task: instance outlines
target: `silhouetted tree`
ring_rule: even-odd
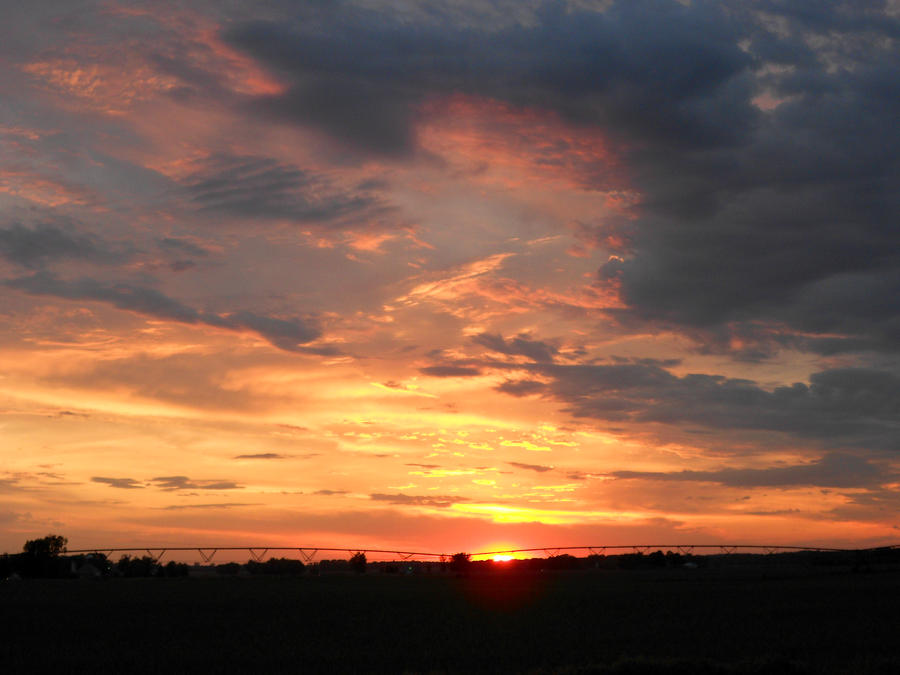
[[[23,548],[25,553],[37,557],[54,557],[58,556],[66,551],[67,539],[63,536],[51,534],[39,539],[27,540]]]
[[[36,577],[62,577],[69,576],[69,563],[60,557],[61,553],[65,552],[67,541],[65,537],[50,534],[42,538],[26,541],[19,559],[21,569],[17,570],[24,575]]]
[[[350,557],[350,566],[353,571],[358,574],[362,574],[365,573],[367,562],[366,556],[364,552],[357,552]]]
[[[467,574],[471,566],[470,554],[462,552],[451,555],[450,566],[450,570],[458,575],[462,575]]]

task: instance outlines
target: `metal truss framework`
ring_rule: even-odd
[[[115,552],[121,554],[144,552],[158,564],[167,552],[196,552],[205,563],[210,564],[217,553],[241,551],[247,552],[252,560],[261,563],[269,552],[295,552],[307,564],[315,562],[316,556],[325,553],[337,553],[349,556],[359,553],[381,557],[388,555],[393,556],[392,560],[435,560],[443,563],[453,558],[452,554],[381,549],[310,547],[223,546],[217,547],[156,547],[136,546],[132,547],[100,547],[67,551],[68,554],[105,554],[109,559]],[[536,554],[532,557],[552,557],[575,551],[591,555],[604,555],[608,553],[648,553],[655,550],[670,551],[683,554],[703,553],[708,554],[762,553],[770,555],[777,553],[798,552],[853,552],[859,549],[778,545],[738,544],[630,544],[626,545],[607,545],[523,548],[477,552],[468,554],[471,559],[483,559],[501,555]],[[880,548],[896,549],[899,545]]]
[[[154,547],[136,546],[134,547],[99,547],[87,549],[67,550],[67,554],[104,554],[108,559],[115,553],[145,553],[158,563],[166,553],[177,552],[196,552],[205,563],[211,563],[217,553],[224,552],[245,551],[255,562],[262,562],[269,552],[295,552],[304,563],[314,563],[317,554],[326,553],[341,553],[350,556],[358,553],[396,556],[400,560],[425,559],[441,559],[448,556],[435,553],[353,548],[302,547],[227,546],[213,547]]]

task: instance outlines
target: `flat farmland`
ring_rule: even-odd
[[[53,671],[57,673],[240,673],[886,673],[900,673],[900,572],[853,573],[841,571],[783,574],[745,570],[668,570],[552,573],[478,574],[462,578],[446,576],[336,575],[289,577],[159,578],[87,580],[29,580],[0,582],[0,670],[6,673]]]

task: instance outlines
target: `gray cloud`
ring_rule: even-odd
[[[424,367],[418,370],[422,373],[434,377],[468,377],[480,375],[481,371],[476,367],[452,365],[438,365],[434,366]]]
[[[174,354],[160,357],[137,355],[119,359],[97,360],[84,370],[77,370],[48,376],[47,383],[51,386],[65,385],[90,390],[100,389],[115,390],[124,395],[132,395],[171,403],[189,408],[222,411],[246,411],[256,410],[283,399],[253,391],[251,387],[235,387],[225,382],[232,368],[241,368],[249,361],[244,358],[226,359],[220,354],[205,356],[194,354]]]
[[[412,151],[415,106],[430,95],[460,92],[504,99],[516,104],[550,106],[574,123],[603,123],[634,129],[667,143],[681,143],[686,138],[706,144],[732,140],[733,128],[715,124],[726,111],[737,124],[753,118],[751,107],[728,91],[730,82],[749,66],[751,58],[737,47],[736,32],[726,13],[705,2],[698,8],[660,2],[631,2],[616,3],[608,12],[568,11],[563,3],[546,2],[529,23],[514,23],[494,31],[438,20],[411,24],[387,13],[345,6],[340,12],[325,10],[292,23],[260,22],[234,26],[225,36],[232,44],[250,53],[294,83],[286,94],[259,99],[260,106],[276,115],[319,128],[341,140],[371,152],[396,154]]]
[[[454,496],[439,496],[435,495],[421,496],[416,496],[399,493],[394,494],[374,493],[369,495],[370,499],[398,505],[408,505],[447,508],[454,504],[469,501],[467,498]]]
[[[544,341],[534,340],[526,333],[507,340],[498,334],[483,333],[472,337],[473,341],[493,351],[509,355],[521,355],[537,362],[552,362],[558,352],[556,347]]]
[[[204,504],[192,504],[170,505],[161,508],[164,510],[181,510],[204,509],[226,509],[253,506],[259,506],[259,503],[206,503]]]
[[[431,97],[461,93],[553,110],[574,126],[599,128],[622,156],[633,190],[641,195],[640,210],[628,227],[626,252],[599,270],[597,284],[614,286],[627,306],[619,315],[688,329],[700,342],[743,351],[746,358],[765,358],[784,345],[816,352],[896,351],[900,341],[900,249],[896,246],[895,215],[900,209],[900,136],[889,133],[900,114],[900,57],[892,42],[900,32],[900,21],[880,3],[762,2],[725,1],[617,0],[600,12],[557,1],[543,2],[524,19],[476,25],[436,11],[431,20],[347,5],[310,7],[289,21],[235,23],[224,35],[229,42],[259,60],[290,84],[285,94],[257,98],[257,108],[290,122],[315,128],[363,152],[400,156],[414,152],[417,107]],[[756,345],[718,338],[724,329],[741,331],[761,323],[770,327]],[[589,187],[603,190],[608,180],[601,172]],[[771,103],[766,111],[754,103],[767,97]],[[593,232],[590,239],[604,242],[603,232]]]
[[[547,389],[546,384],[540,381],[524,379],[518,380],[507,380],[494,388],[499,391],[518,397],[540,394],[544,393]]]
[[[281,454],[268,452],[268,453],[247,454],[243,454],[235,456],[234,459],[240,460],[241,459],[250,459],[271,460],[284,459],[288,456]]]
[[[518,468],[528,470],[535,471],[541,473],[550,471],[554,468],[550,466],[537,465],[517,462],[507,462],[508,465]]]
[[[209,255],[209,251],[205,248],[199,245],[190,239],[178,237],[163,237],[157,240],[157,244],[163,250],[175,252],[179,254],[184,254],[196,257],[205,257]]]
[[[144,484],[139,481],[129,478],[96,477],[91,477],[92,482],[107,484],[111,487],[122,489],[140,489],[146,487]]]
[[[109,264],[121,261],[128,253],[123,250],[117,250],[99,239],[90,235],[75,232],[73,228],[64,229],[53,225],[39,225],[31,229],[17,223],[5,228],[0,228],[0,255],[13,262],[27,268],[38,268],[51,261],[64,260],[80,260],[97,264]]]
[[[217,480],[193,480],[186,476],[178,475],[176,476],[167,476],[151,478],[149,482],[158,488],[166,491],[185,490],[191,489],[198,490],[222,490],[241,489],[244,487],[233,481]]]
[[[196,171],[185,178],[183,185],[190,201],[198,210],[256,220],[263,219],[287,219],[304,223],[333,222],[346,216],[384,207],[368,190],[348,191],[340,190],[328,184],[322,179],[297,167],[267,157],[216,155],[205,161]]]
[[[239,311],[228,314],[219,314],[198,311],[154,289],[128,283],[107,282],[89,278],[67,281],[46,273],[37,273],[31,276],[7,280],[4,285],[36,295],[47,295],[72,300],[85,300],[109,303],[120,309],[158,318],[189,324],[203,324],[231,330],[249,330],[257,333],[279,348],[289,351],[298,351],[305,349],[299,345],[316,339],[322,334],[312,321],[299,319],[288,320],[265,316],[247,311]]]
[[[635,364],[603,365],[533,365],[527,367],[551,379],[546,383],[524,380],[524,391],[554,398],[566,404],[566,410],[576,416],[613,422],[654,423],[673,425],[693,424],[715,429],[760,430],[783,432],[834,446],[876,450],[900,450],[900,377],[890,372],[860,368],[831,369],[811,374],[809,383],[797,383],[768,390],[751,381],[714,375],[690,374],[680,377],[657,365]],[[514,387],[508,393],[524,395]]]
[[[732,487],[788,487],[811,486],[842,488],[874,487],[896,479],[896,474],[885,473],[881,467],[857,456],[833,453],[811,463],[785,466],[778,466],[761,469],[734,469],[728,468],[710,471],[645,472],[633,471],[618,471],[608,474],[614,478],[668,481],[710,482]]]

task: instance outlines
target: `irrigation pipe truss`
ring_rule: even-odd
[[[269,552],[298,552],[306,563],[313,562],[316,555],[326,553],[394,555],[398,560],[433,559],[443,562],[451,559],[454,554],[395,550],[391,549],[309,547],[234,546],[173,547],[136,546],[132,547],[98,547],[83,549],[67,550],[67,554],[106,554],[108,558],[114,553],[144,552],[158,562],[168,552],[197,552],[205,563],[210,563],[217,553],[223,551],[246,551],[254,561],[261,562]],[[729,554],[745,552],[769,554],[791,552],[848,552],[899,549],[900,545],[881,547],[874,549],[849,549],[822,547],[779,545],[739,544],[647,544],[643,545],[611,545],[544,547],[499,550],[478,552],[467,554],[472,558],[478,558],[531,553],[547,556],[555,556],[571,551],[581,551],[590,554],[604,554],[608,552],[622,552],[645,553],[655,550],[666,550],[687,554],[698,552]]]

